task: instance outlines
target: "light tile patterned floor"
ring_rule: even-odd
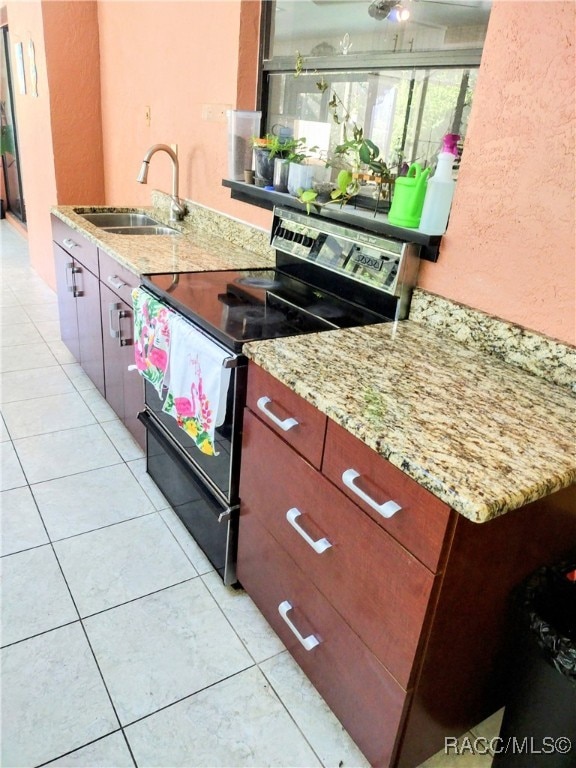
[[[2,279],[0,289],[0,378],[2,474],[1,496],[2,590],[1,620],[2,668],[2,767],[19,768],[46,764],[87,768],[236,766],[366,766],[366,762],[245,593],[226,588],[145,472],[144,455],[56,335],[58,313],[55,295],[29,266],[25,240],[4,220],[0,224]],[[490,757],[438,755],[425,763],[428,768],[490,765]],[[478,727],[475,735],[497,735],[499,715]]]

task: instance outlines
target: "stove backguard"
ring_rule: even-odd
[[[275,208],[271,238],[271,243],[276,249],[277,268],[307,283],[320,286],[346,299],[393,319],[406,319],[408,312],[412,290],[416,282],[420,262],[419,246],[336,223],[317,216],[282,208]]]

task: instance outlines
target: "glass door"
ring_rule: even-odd
[[[0,39],[1,52],[0,71],[0,151],[2,162],[3,184],[6,198],[4,202],[6,208],[24,223],[26,220],[26,216],[20,168],[16,122],[13,97],[13,84],[10,63],[10,47],[8,27],[4,25]]]

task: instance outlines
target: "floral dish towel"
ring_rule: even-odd
[[[215,427],[224,422],[227,395],[230,379],[230,369],[224,367],[225,360],[230,357],[230,352],[218,347],[183,319],[176,315],[171,320],[171,338],[168,375],[169,379],[168,393],[162,410],[173,416],[179,425],[193,440],[202,453],[209,455],[217,455],[215,444]]]
[[[140,288],[135,288],[132,293],[134,316],[134,339],[135,361],[138,372],[153,385],[158,393],[162,396],[162,387],[168,384],[166,376],[168,366],[170,343],[170,332],[171,321],[175,313],[149,293]]]

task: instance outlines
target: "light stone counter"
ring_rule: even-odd
[[[393,323],[247,344],[244,348],[248,357],[464,516],[475,522],[483,522],[575,483],[576,479],[576,400],[569,391],[516,368],[482,351],[472,350],[422,324],[408,321]]]
[[[184,222],[174,223],[168,221],[168,211],[160,207],[148,208],[144,207],[128,208],[105,206],[57,206],[52,209],[52,213],[137,275],[159,272],[211,271],[229,269],[267,268],[274,265],[274,252],[267,244],[267,234],[219,215],[217,224],[213,226],[211,211],[195,208]],[[149,215],[181,231],[180,235],[125,235],[109,233],[88,222],[78,211],[88,212],[137,211]],[[237,236],[237,229],[247,229],[247,235]],[[219,235],[214,233],[215,228]]]
[[[576,482],[576,400],[569,393],[576,390],[576,349],[416,289],[409,321],[246,344],[246,355],[453,508],[474,522],[483,522]],[[176,225],[183,234],[176,236],[132,236],[107,233],[92,225],[77,212],[136,210],[116,207],[58,206],[52,212],[137,275],[153,272],[173,272],[270,267],[275,264],[267,233],[190,202],[186,221]],[[137,208],[168,224],[169,195],[154,191],[152,208]]]

